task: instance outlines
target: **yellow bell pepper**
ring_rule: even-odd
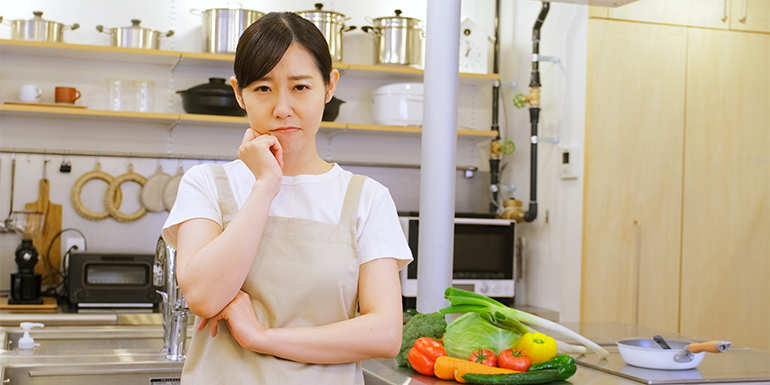
[[[533,364],[545,362],[549,360],[557,354],[557,345],[554,339],[542,333],[525,333],[521,338],[518,347],[519,352],[529,357]]]

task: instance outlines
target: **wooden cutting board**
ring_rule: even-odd
[[[58,282],[60,279],[43,259],[47,257],[51,264],[58,269],[60,267],[61,253],[61,237],[57,238],[55,243],[51,247],[50,255],[46,256],[51,241],[54,237],[62,228],[62,205],[51,203],[49,199],[49,194],[50,180],[41,178],[40,183],[39,199],[35,202],[25,204],[25,209],[30,210],[40,211],[44,213],[44,222],[42,231],[33,238],[33,245],[37,249],[39,256],[39,260],[35,267],[35,272],[43,276],[43,284],[50,284]]]

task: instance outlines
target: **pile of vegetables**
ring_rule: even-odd
[[[462,383],[502,385],[525,384],[542,384],[571,377],[577,370],[574,359],[565,353],[585,353],[586,347],[566,344],[533,329],[529,324],[573,338],[589,347],[601,357],[606,357],[608,352],[593,342],[558,324],[506,306],[488,297],[464,290],[450,287],[445,292],[445,298],[449,300],[450,306],[432,314],[417,314],[404,326],[401,352],[397,358],[399,366],[408,366],[422,374],[447,380],[452,379]],[[447,326],[443,315],[451,313],[465,313]]]

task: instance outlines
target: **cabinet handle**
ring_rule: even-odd
[[[729,16],[729,10],[730,0],[724,0],[724,6],[723,19],[722,17],[721,21],[725,22],[728,20]]]
[[[638,327],[639,323],[640,294],[640,279],[641,255],[642,225],[637,219],[635,222],[637,229],[637,251],[636,255],[637,259],[636,274],[636,302],[635,319],[635,323]]]
[[[747,18],[748,0],[744,0],[743,3],[743,15],[739,20],[739,22],[744,23],[746,23]]]

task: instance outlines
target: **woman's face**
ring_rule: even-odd
[[[315,136],[319,128],[325,104],[332,98],[339,74],[336,69],[332,71],[330,85],[326,86],[313,57],[305,48],[296,43],[292,43],[278,64],[266,76],[239,90],[235,77],[231,78],[238,102],[247,112],[250,126],[260,134],[270,134],[277,137],[285,154],[304,149],[315,151]]]

